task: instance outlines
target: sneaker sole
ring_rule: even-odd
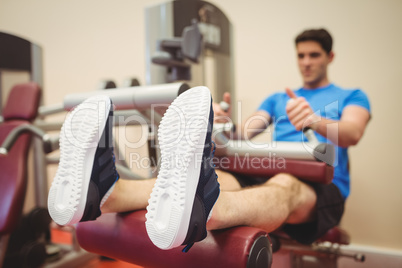
[[[183,93],[173,101],[161,121],[158,135],[161,152],[161,168],[149,200],[146,217],[146,230],[152,242],[161,249],[170,249],[181,245],[186,237],[195,196],[200,174],[203,153],[208,125],[211,101],[211,96],[207,87],[195,87]]]
[[[56,223],[60,225],[69,225],[77,223],[81,220],[85,209],[89,184],[93,165],[94,157],[100,139],[104,130],[111,106],[110,98],[103,96],[96,96],[88,99],[76,107],[67,117],[61,129],[60,136],[60,159],[59,166],[49,192],[48,201],[48,206],[49,214]]]

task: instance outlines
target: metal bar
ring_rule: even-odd
[[[28,124],[24,124],[26,125],[21,125],[13,129],[7,136],[1,145],[0,152],[2,154],[7,154],[8,152],[12,147],[19,136],[25,133],[31,133],[42,139],[46,137],[46,133],[44,132],[40,129]],[[43,150],[43,148],[40,149]]]
[[[35,180],[35,196],[36,206],[46,208],[47,206],[48,188],[47,175],[46,160],[43,145],[43,140],[38,137],[34,137],[33,141],[34,157],[34,162],[35,170],[34,168]]]
[[[217,145],[216,156],[244,156],[267,157],[273,157],[300,160],[317,161],[313,154],[314,148],[309,143],[291,142],[275,142],[271,144],[267,143],[259,143],[251,141],[241,140],[231,140],[226,137],[222,132],[218,133],[214,133],[214,139]]]
[[[169,104],[181,93],[190,88],[186,83],[172,83],[170,84],[166,84],[147,86],[140,86],[125,88],[111,89],[104,91],[97,91],[72,94],[65,96],[64,101],[64,109],[69,110],[82,102],[89,97],[96,95],[108,95],[118,110],[123,109],[132,109],[143,110],[155,107],[159,105],[164,105]]]
[[[310,161],[319,161],[324,162],[329,165],[333,165],[335,160],[335,149],[332,144],[320,143],[311,129],[307,129],[304,133],[308,137],[308,142],[288,142],[274,141],[271,143],[263,143],[250,140],[232,140],[225,135],[226,128],[224,124],[215,124],[213,131],[213,138],[217,145],[216,156],[238,156],[242,157],[247,156],[261,157],[280,158]]]
[[[48,122],[44,120],[40,119],[36,119],[34,122],[34,126],[35,126],[39,128],[44,131],[60,131],[60,130],[62,126],[63,122]]]
[[[49,105],[45,106],[40,106],[38,110],[39,116],[46,116],[56,114],[62,112],[64,112],[64,108],[63,104],[60,103],[60,104]]]

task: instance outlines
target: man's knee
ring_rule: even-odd
[[[314,215],[316,200],[317,198],[314,190],[311,186],[289,174],[283,173],[275,176],[270,179],[267,183],[271,183],[271,185],[282,187],[292,197],[289,204],[290,208],[290,213],[286,223],[293,223],[293,224],[306,222],[313,219],[315,214]]]
[[[270,184],[274,184],[279,185],[283,187],[293,189],[291,188],[297,187],[301,183],[297,178],[290,174],[286,173],[280,173],[270,178],[267,182],[268,186]]]

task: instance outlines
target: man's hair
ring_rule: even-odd
[[[299,42],[310,41],[317,41],[326,52],[328,54],[330,53],[332,49],[332,45],[333,41],[331,36],[327,30],[323,29],[309,29],[311,30],[306,30],[304,31],[296,37],[295,42],[296,46]]]

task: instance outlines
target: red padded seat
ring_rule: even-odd
[[[11,233],[16,227],[21,215],[24,202],[27,184],[27,161],[30,144],[30,134],[23,134],[16,141],[6,156],[0,155],[0,235]],[[9,96],[3,111],[4,122],[0,124],[0,143],[1,145],[10,132],[17,127],[29,123],[36,117],[40,98],[40,88],[34,83],[27,83],[14,86],[10,92]]]
[[[255,251],[257,247],[253,244],[261,238],[269,241],[267,237],[267,233],[259,229],[250,227],[239,227],[218,231],[208,231],[207,238],[200,242],[195,243],[193,247],[186,253],[181,252],[182,247],[169,250],[162,250],[153,245],[146,232],[145,225],[145,210],[141,210],[133,212],[121,214],[112,213],[103,215],[95,221],[79,223],[77,227],[77,234],[80,245],[85,249],[91,252],[133,263],[146,267],[192,267],[196,268],[215,267],[246,267],[251,254],[255,258],[261,257],[270,250],[270,243],[267,248],[262,247]],[[249,265],[249,267],[262,267],[257,265]],[[264,260],[262,257],[261,264]]]
[[[26,166],[30,141],[30,136],[27,134],[22,134],[9,152],[7,156],[0,156],[0,181],[1,185],[0,190],[0,234],[11,233],[16,226],[21,214],[26,192],[27,182],[26,176],[27,172]],[[18,121],[16,120],[12,122],[7,122],[0,125],[0,144],[4,141],[5,137],[10,133],[10,131],[16,127],[26,123],[25,121]]]
[[[317,242],[328,242],[336,244],[345,245],[349,245],[350,243],[350,237],[348,233],[343,229],[337,226],[331,229],[323,236],[319,239],[318,238]]]
[[[41,91],[39,87],[36,83],[32,82],[27,82],[29,83],[19,84],[14,86],[10,92],[5,106],[2,112],[2,115],[5,121],[14,120],[25,120],[30,122],[34,120],[37,116],[39,103],[40,99]]]
[[[323,162],[315,161],[304,161],[300,160],[286,159],[283,163],[279,164],[270,158],[266,157],[228,157],[223,161],[215,161],[217,168],[250,176],[267,177],[271,177],[279,173],[289,173],[300,179],[324,184],[328,184],[332,181],[334,173],[334,167],[330,166]],[[259,168],[255,168],[257,162],[260,166]]]

